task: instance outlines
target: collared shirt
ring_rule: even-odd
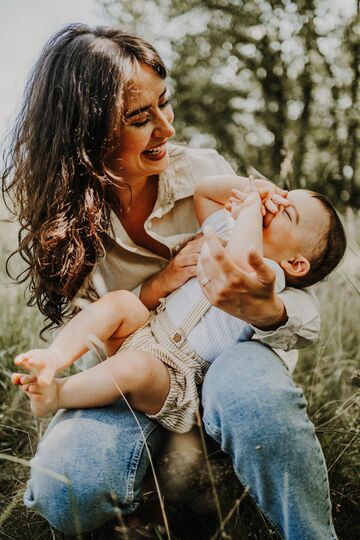
[[[235,174],[232,168],[214,149],[193,149],[185,146],[169,145],[169,166],[159,177],[157,200],[153,210],[143,225],[147,234],[168,247],[172,258],[195,235],[199,228],[199,224],[196,218],[192,198],[195,185],[199,179],[206,176]],[[128,235],[117,216],[113,212],[112,221],[115,242],[104,258],[99,261],[92,273],[93,282],[100,296],[106,292],[119,289],[131,290],[137,294],[143,282],[168,265],[168,260],[134,243]],[[320,327],[319,309],[315,294],[309,289],[298,289],[286,288],[280,295],[286,309],[288,317],[287,323],[274,331],[263,331],[254,327],[256,338],[276,349],[287,351],[309,345],[317,339]],[[291,369],[294,358],[279,353]]]

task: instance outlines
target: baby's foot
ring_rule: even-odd
[[[28,396],[30,400],[31,412],[36,416],[42,417],[55,412],[58,410],[58,383],[56,379],[52,380],[51,384],[47,386],[39,385],[36,378],[32,375],[18,373],[14,373],[11,377],[12,383],[19,386],[20,390]]]
[[[41,386],[46,386],[50,385],[56,373],[58,364],[58,355],[51,349],[34,349],[21,354],[15,358],[14,362],[17,366],[21,366],[28,370],[33,375],[37,378],[37,383]]]

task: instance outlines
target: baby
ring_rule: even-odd
[[[15,364],[29,370],[29,374],[14,373],[11,381],[30,397],[32,412],[39,417],[63,408],[88,408],[108,405],[124,395],[132,407],[155,419],[168,429],[179,432],[187,432],[196,421],[198,405],[198,389],[210,364],[222,350],[237,342],[251,339],[254,331],[250,325],[212,306],[205,297],[196,278],[192,278],[176,291],[162,301],[156,312],[150,312],[135,295],[127,291],[116,291],[108,293],[76,315],[60,332],[49,348],[31,350],[16,357]],[[252,178],[249,183],[249,193],[244,192],[244,178],[231,176],[203,178],[197,186],[194,196],[195,213],[201,226],[211,226],[220,237],[228,240],[225,250],[234,263],[247,272],[253,271],[248,261],[249,251],[255,249],[274,270],[276,291],[280,292],[285,286],[304,287],[320,281],[335,268],[343,256],[346,244],[344,230],[334,209],[324,196],[306,190],[298,190],[272,195],[265,189],[258,191]],[[91,340],[102,342],[108,359],[85,371],[66,378],[53,378],[57,372],[69,366],[92,347]],[[201,284],[204,288],[208,280],[204,279]]]

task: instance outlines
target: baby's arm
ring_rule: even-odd
[[[202,178],[196,186],[194,194],[194,201],[195,213],[201,226],[205,219],[223,207],[232,196],[243,199],[251,191],[248,177],[244,177],[232,175],[225,175],[223,176],[215,176]],[[259,192],[262,200],[262,212],[264,216],[266,212],[277,213],[279,205],[288,206],[287,195],[287,191],[281,189],[271,182],[264,179],[254,179],[253,188]]]
[[[248,255],[249,247],[252,245],[261,256],[263,252],[262,229],[263,223],[261,198],[256,188],[254,179],[243,177],[229,175],[218,177],[207,177],[200,180],[196,187],[194,195],[194,204],[197,217],[200,224],[210,215],[222,208],[233,194],[234,189],[242,192],[243,202],[233,209],[236,214],[236,222],[228,243],[226,249],[232,260],[245,271],[253,271],[248,262]],[[247,197],[244,192],[253,189]]]
[[[124,338],[133,332],[146,322],[150,313],[137,297],[128,291],[115,291],[107,294],[97,301],[88,306],[74,317],[59,333],[49,348],[45,349],[35,349],[19,355],[15,359],[15,364],[21,366],[30,371],[40,385],[49,385],[57,371],[69,366],[88,350],[92,347],[91,335],[97,336],[106,346],[106,353],[111,356],[119,347]],[[12,380],[14,384],[22,384],[21,374],[13,374]]]
[[[261,198],[255,187],[253,179],[250,179],[250,185],[254,188],[241,204],[233,207],[232,214],[236,219],[235,224],[225,250],[229,255],[235,264],[236,264],[242,269],[248,272],[252,272],[253,268],[249,265],[248,261],[249,249],[252,248],[263,257],[263,226],[262,203]]]
[[[194,205],[197,218],[201,226],[206,218],[214,213],[218,210],[224,207],[231,195],[234,188],[242,192],[247,191],[249,186],[249,178],[232,175],[225,175],[223,176],[215,176],[203,178],[197,183],[194,194]]]

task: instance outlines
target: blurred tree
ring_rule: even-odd
[[[359,114],[360,0],[345,0],[342,4],[325,0],[161,0],[101,0],[103,5],[114,22],[144,37],[153,43],[171,67],[171,85],[175,102],[177,138],[193,145],[214,147],[242,173],[250,165],[278,182],[286,182],[293,186],[309,186],[325,192],[340,205],[349,204],[360,208],[360,178],[358,150],[360,122]]]

